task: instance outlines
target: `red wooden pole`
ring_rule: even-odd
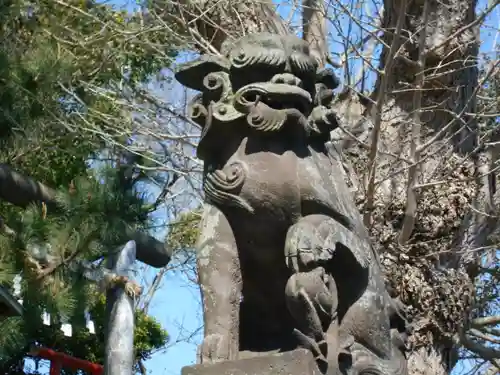
[[[50,369],[50,375],[61,375],[61,373],[62,367],[60,362],[56,360],[51,360]]]
[[[46,348],[36,348],[30,353],[33,355],[45,359],[50,360],[51,364],[50,375],[60,375],[61,368],[64,367],[74,370],[80,369],[89,372],[93,375],[104,375],[103,366],[87,361],[72,357],[68,355],[54,351],[54,350]]]

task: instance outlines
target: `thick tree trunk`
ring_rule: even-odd
[[[415,330],[412,340],[415,350],[409,361],[410,374],[447,374],[456,362],[456,336],[466,324],[471,302],[478,252],[472,250],[487,246],[488,237],[497,226],[497,219],[491,213],[494,207],[494,175],[488,175],[493,158],[478,147],[475,94],[478,86],[478,29],[475,13],[476,1],[462,0],[439,2],[432,0],[413,1],[385,0],[384,5],[384,40],[387,46],[382,53],[382,67],[386,74],[379,77],[372,98],[374,104],[368,107],[366,113],[375,129],[379,126],[379,136],[372,135],[370,147],[377,145],[377,157],[372,165],[365,151],[355,152],[353,163],[359,175],[364,175],[365,186],[358,193],[362,209],[369,209],[365,212],[375,244],[382,256],[391,289],[407,304],[413,306]],[[374,167],[374,179],[370,182],[366,165]],[[399,25],[401,32],[395,37]],[[375,186],[370,195],[370,185]]]
[[[478,86],[478,24],[475,14],[476,1],[458,0],[439,2],[435,0],[385,0],[383,22],[385,48],[383,49],[380,69],[386,71],[377,80],[370,102],[345,92],[337,105],[343,128],[333,134],[342,140],[346,157],[346,169],[351,185],[384,265],[390,290],[413,308],[414,320],[413,351],[409,359],[410,375],[446,375],[457,361],[457,337],[469,318],[475,265],[479,252],[471,250],[488,245],[488,235],[497,227],[496,217],[487,215],[495,206],[493,183],[488,173],[496,158],[478,148],[475,93]],[[196,25],[187,30],[201,46],[210,45],[209,51],[219,50],[226,37],[261,30],[286,32],[270,1],[256,3],[252,0],[239,2],[238,8],[222,6],[223,10],[212,21],[197,17],[202,9],[213,9],[214,1],[199,1],[198,10],[190,13],[190,20],[197,20]],[[306,39],[324,65],[326,50],[323,2],[318,0],[304,0],[303,25]],[[243,9],[253,9],[243,23],[237,13]],[[201,34],[205,39],[205,43],[197,41]],[[218,25],[223,25],[225,32],[221,32]],[[183,4],[182,15],[187,13]]]
[[[229,0],[216,1],[210,0],[187,1],[183,0],[174,1],[154,0],[153,15],[160,18],[169,24],[177,26],[178,36],[184,39],[189,44],[194,44],[194,48],[201,52],[218,53],[222,48],[224,42],[250,33],[266,31],[278,34],[286,34],[289,30],[276,13],[272,0],[243,0],[239,1]]]

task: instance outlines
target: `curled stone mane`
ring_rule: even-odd
[[[253,208],[243,199],[237,195],[245,180],[245,166],[240,162],[235,161],[226,167],[224,171],[220,170],[211,171],[207,173],[204,185],[204,189],[205,193],[210,200],[218,204],[238,207],[253,213]]]
[[[282,69],[286,63],[286,56],[283,51],[276,49],[268,49],[261,47],[254,47],[250,49],[242,49],[231,52],[229,58],[233,68],[240,69],[246,68],[265,67],[265,66],[272,67],[276,69]]]
[[[331,132],[340,125],[333,105],[338,79],[330,69],[320,69],[306,42],[294,35],[251,34],[222,46],[222,56],[203,56],[180,67],[175,77],[187,87],[200,91],[191,104],[189,114],[203,129],[196,154],[204,161],[203,187],[206,205],[199,242],[198,271],[203,296],[205,337],[200,348],[201,363],[235,360],[244,352],[256,357],[271,352],[289,352],[304,347],[314,362],[314,371],[305,370],[300,373],[339,375],[407,375],[405,349],[408,334],[405,310],[386,290],[379,261],[344,180],[338,151],[329,144]]]
[[[201,91],[201,95],[195,97],[190,107],[190,113],[194,121],[203,128],[198,154],[200,158],[205,159],[207,143],[215,144],[215,138],[220,138],[221,125],[238,122],[238,125],[224,128],[242,132],[246,126],[249,130],[270,134],[285,131],[289,136],[294,134],[312,142],[328,142],[330,131],[338,126],[335,112],[329,107],[335,95],[333,91],[338,84],[338,80],[330,69],[318,70],[317,60],[310,54],[308,45],[301,39],[290,35],[282,36],[263,33],[248,35],[235,42],[226,42],[222,49],[223,57],[202,56],[199,60],[188,64],[189,68],[178,72],[177,77],[189,87]],[[240,121],[245,118],[245,122]]]
[[[207,91],[212,93],[214,99],[218,101],[226,102],[228,101],[232,91],[230,78],[228,73],[224,72],[213,72],[208,74],[207,74],[203,80],[203,83],[207,90]]]
[[[280,36],[274,34],[260,33],[243,37],[235,43],[228,42],[222,47],[222,52],[229,60],[233,68],[237,69],[248,68],[263,68],[268,67],[282,70],[288,63],[294,72],[301,74],[314,74],[318,68],[318,64],[316,59],[310,55],[309,46],[305,41],[290,35]]]

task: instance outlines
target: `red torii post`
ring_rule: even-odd
[[[51,361],[50,368],[50,375],[60,375],[61,371],[63,367],[74,370],[83,370],[93,375],[103,375],[104,373],[103,366],[98,364],[93,363],[66,355],[66,354],[57,352],[51,349],[41,347],[33,348],[30,354],[39,358],[46,359]]]
[[[107,306],[110,312],[108,317],[109,327],[106,338],[104,366],[75,358],[48,348],[36,347],[31,351],[31,355],[51,361],[50,375],[59,375],[63,367],[75,370],[81,369],[94,375],[104,375],[104,367],[106,368],[106,375],[122,375],[124,370],[128,373],[133,373],[134,351],[134,297],[140,293],[140,287],[135,288],[130,295],[126,285],[115,285],[116,279],[127,280],[130,269],[136,258],[136,246],[135,241],[128,241],[122,249],[108,258],[109,268],[104,276],[109,276],[113,282],[108,282]]]

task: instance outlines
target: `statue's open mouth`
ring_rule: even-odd
[[[306,116],[310,113],[312,106],[312,99],[310,93],[303,89],[297,86],[287,84],[269,83],[253,83],[245,86],[236,92],[234,98],[234,107],[238,110],[244,113],[248,113],[252,107],[256,106],[259,102],[264,103],[269,107],[276,110],[295,109]]]

